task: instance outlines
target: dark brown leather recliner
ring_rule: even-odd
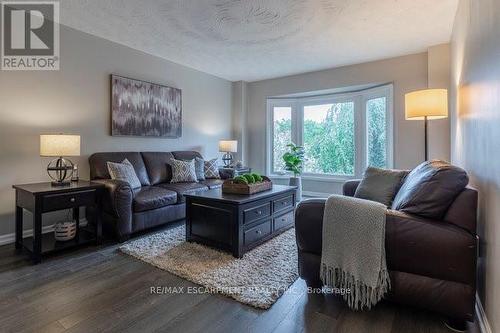
[[[387,262],[391,280],[391,289],[385,298],[389,300],[415,306],[437,312],[458,324],[473,320],[476,288],[476,264],[478,240],[476,234],[476,216],[478,195],[476,190],[466,186],[455,198],[445,213],[443,218],[438,220],[426,218],[404,212],[388,209],[386,217],[386,237],[385,241]],[[297,206],[295,220],[300,275],[310,287],[319,287],[323,284],[320,279],[320,264],[321,260],[323,212],[326,199],[310,199],[302,202]],[[355,180],[344,183],[343,195],[353,196],[360,181]]]
[[[92,154],[89,158],[90,170],[90,177],[92,181],[103,183],[106,188],[102,203],[103,209],[102,214],[103,228],[121,241],[127,240],[131,234],[156,226],[185,218],[185,203],[184,194],[221,187],[223,181],[219,179],[208,179],[197,182],[187,183],[171,183],[172,176],[169,161],[173,159],[189,160],[202,155],[195,151],[174,151],[172,152],[104,152]],[[110,179],[107,167],[107,161],[120,162],[127,158],[134,168],[142,186],[133,190],[127,182]],[[87,210],[94,210],[90,206]],[[93,216],[92,212],[86,216]],[[220,178],[226,178],[222,174]]]

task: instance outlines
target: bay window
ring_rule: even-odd
[[[275,175],[285,174],[282,156],[288,149],[287,144],[293,142],[304,147],[306,159],[303,168],[303,177],[349,178],[360,177],[366,166],[373,166],[383,168],[392,168],[392,84],[378,87],[355,92],[311,97],[277,98],[269,98],[267,102],[268,111],[267,160],[268,174]]]

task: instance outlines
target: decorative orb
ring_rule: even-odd
[[[62,158],[58,158],[51,161],[47,168],[47,172],[50,178],[56,182],[62,182],[71,176],[73,172],[73,163],[66,159]]]

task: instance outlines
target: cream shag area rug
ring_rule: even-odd
[[[259,308],[267,309],[273,305],[276,301],[298,277],[297,266],[297,252],[294,229],[289,230],[245,254],[242,259],[234,258],[231,254],[213,249],[206,246],[185,241],[185,229],[183,225],[175,228],[146,236],[129,242],[120,247],[121,251],[162,269],[205,287],[203,291],[223,294],[243,303]]]

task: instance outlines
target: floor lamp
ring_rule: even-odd
[[[448,116],[448,104],[447,89],[427,89],[415,91],[405,94],[405,118],[408,120],[424,120],[425,140],[425,161],[428,161],[428,120],[447,118]]]

